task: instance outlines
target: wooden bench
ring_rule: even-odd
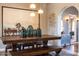
[[[32,48],[19,51],[10,51],[11,55],[14,56],[37,56],[45,54],[48,54],[49,52],[53,51],[57,52],[56,53],[57,56],[60,52],[62,48],[60,47],[40,47],[38,48]]]

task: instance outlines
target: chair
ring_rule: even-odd
[[[36,37],[41,37],[42,33],[40,28],[37,28],[36,33],[36,35],[35,33]],[[39,47],[39,46],[43,45],[43,41],[36,41],[35,45],[37,46],[35,47]]]
[[[26,31],[22,31],[27,34],[24,35],[28,35],[25,37],[41,37],[41,29],[40,28],[34,29],[33,28],[31,25],[29,25]],[[24,43],[23,46],[23,50],[25,46],[29,46],[27,47],[32,46],[33,49],[36,44],[36,47],[38,47],[42,45],[44,43],[41,41],[34,41],[36,42]]]
[[[33,29],[33,37],[37,37],[37,29]]]
[[[21,32],[21,37],[23,38],[27,37],[27,31],[23,26]]]
[[[24,33],[23,37],[33,37],[33,28],[30,24],[27,29],[28,30],[24,29],[22,31],[23,35]],[[23,44],[23,50],[25,46],[26,47],[27,45],[27,47],[32,46],[32,49],[34,47],[34,43],[33,42],[27,43],[29,42]]]
[[[63,34],[61,38],[61,46],[68,45],[66,44],[71,44],[71,36],[68,34]]]
[[[29,25],[27,29],[27,36],[29,37],[33,37],[33,29],[32,25]]]
[[[7,28],[9,29],[4,29],[4,35],[2,36],[7,37],[8,35],[8,37],[12,36],[16,36],[17,34],[17,30],[15,29]],[[5,53],[8,53],[7,52],[7,50],[12,48],[12,44],[7,44],[5,49]],[[20,45],[17,44],[16,47],[20,49]],[[6,54],[4,54],[6,55],[8,54]]]

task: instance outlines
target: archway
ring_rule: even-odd
[[[69,32],[73,31],[75,35],[75,40],[76,38],[77,34],[76,36],[77,32],[77,28],[76,30],[77,24],[76,25],[77,21],[76,19],[78,16],[78,9],[76,7],[72,6],[68,6],[68,7],[63,8],[60,13],[58,17],[58,34],[61,34],[62,31],[65,31],[66,34],[71,33]],[[75,18],[72,20],[72,23],[70,17],[71,17]]]
[[[79,37],[79,31],[77,31],[78,27],[77,25],[79,25],[79,23],[77,21],[78,13],[78,9],[74,6],[68,6],[64,8],[63,8],[58,16],[58,34],[61,34],[62,31],[65,31],[66,34],[69,34],[72,30],[74,33],[74,41],[79,41],[76,39],[79,39],[78,35]],[[74,51],[76,49],[75,47]],[[59,42],[59,44],[60,44],[60,43]]]

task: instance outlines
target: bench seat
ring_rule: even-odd
[[[60,52],[62,48],[60,47],[50,47],[46,46],[48,47],[44,47],[32,48],[26,49],[19,51],[10,51],[11,55],[14,56],[37,56],[45,54],[47,54],[52,51],[55,51],[57,56]]]

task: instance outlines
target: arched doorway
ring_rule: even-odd
[[[58,20],[61,21],[59,22],[60,25],[57,26],[60,28],[58,29],[59,34],[63,31],[65,32],[65,34],[69,34],[70,32],[74,32],[74,37],[75,39],[74,39],[75,41],[79,41],[77,40],[79,38],[77,37],[78,36],[78,33],[77,33],[77,17],[78,17],[78,9],[75,7],[74,6],[69,6],[63,9],[62,9],[62,11],[61,11],[60,15],[58,16]],[[59,30],[59,29],[61,29]]]
[[[79,38],[78,35],[79,37],[79,29],[78,31],[79,27],[79,22],[77,21],[78,15],[78,9],[74,6],[68,6],[64,8],[63,8],[58,16],[58,32],[60,35],[63,30],[65,33],[65,34],[69,34],[70,32],[74,32],[74,36],[73,37],[74,39],[70,41],[73,41],[73,43],[76,42],[78,42]],[[74,47],[72,49],[74,50],[78,48]]]

